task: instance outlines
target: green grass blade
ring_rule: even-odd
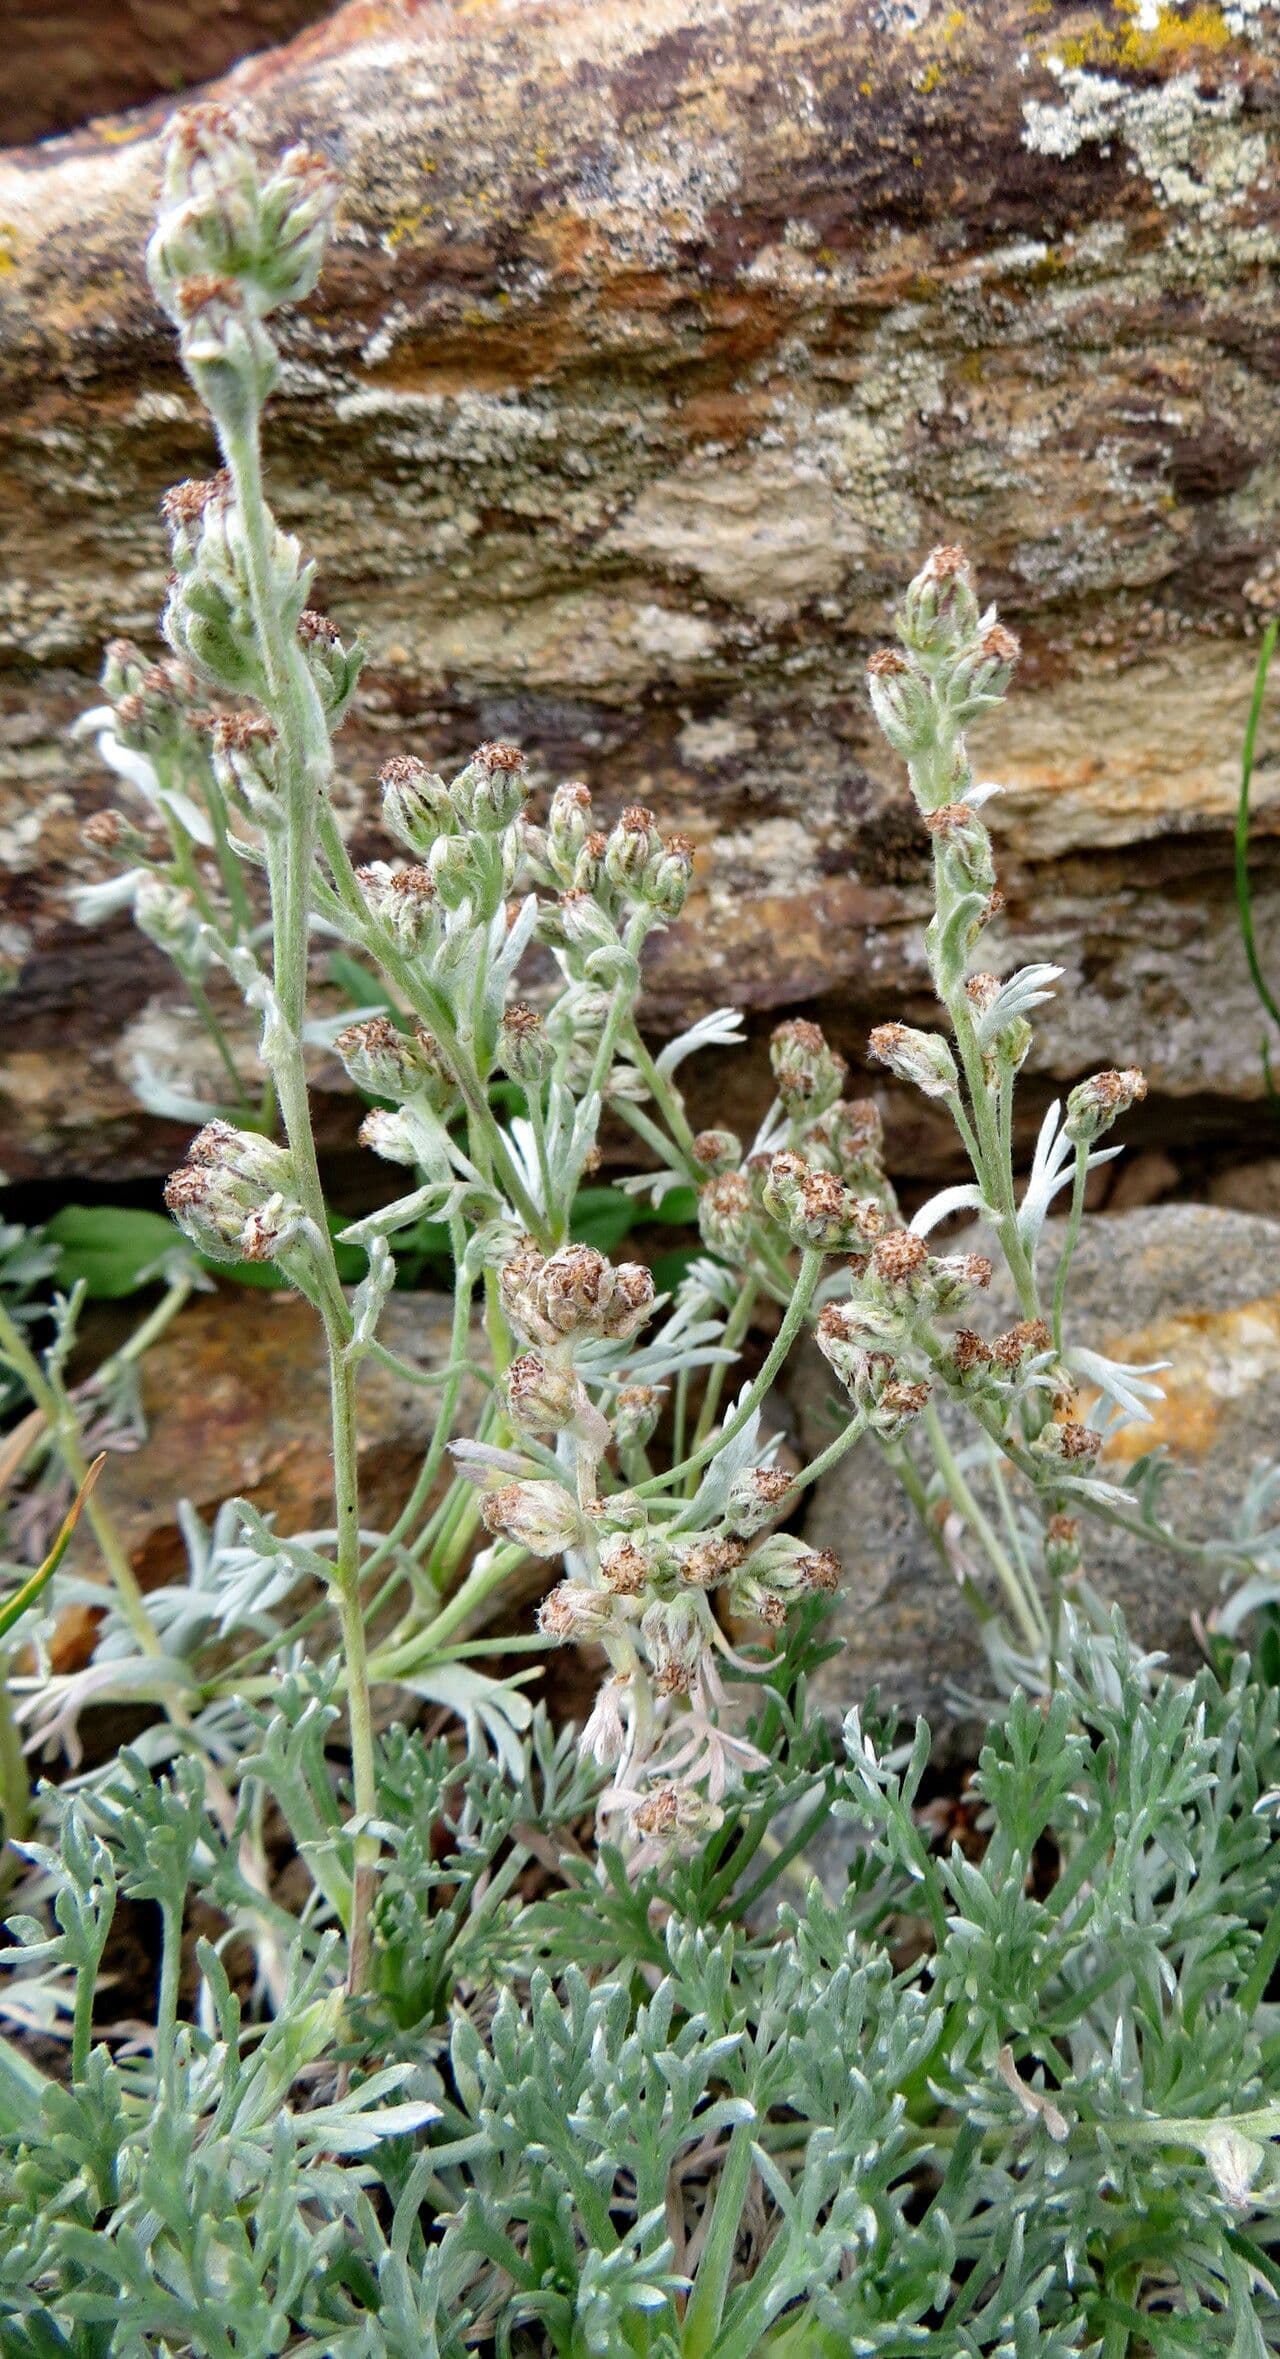
[[[105,1451],[90,1466],[84,1483],[69,1511],[46,1558],[19,1590],[0,1606],[0,1639],[4,1638],[17,1622],[37,1600],[59,1565],[71,1540],[82,1510],[106,1460]]]

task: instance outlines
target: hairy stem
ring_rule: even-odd
[[[269,835],[267,857],[271,891],[275,1009],[266,1027],[267,1057],[291,1155],[299,1200],[310,1221],[325,1307],[323,1322],[329,1359],[337,1547],[333,1578],[346,1664],[357,1830],[347,1988],[353,1997],[363,1989],[368,1963],[369,1915],[379,1845],[364,1824],[374,1816],[376,1789],[367,1659],[360,1592],[360,1524],[353,1371],[345,1354],[350,1332],[328,1226],[312,1124],[303,1046],[307,996],[311,877],[318,820],[333,764],[321,698],[299,649],[287,640],[270,576],[271,522],[263,494],[257,420],[250,427],[223,435],[244,529],[251,601],[285,765],[285,828]]]
[[[1059,1354],[1063,1347],[1063,1322],[1068,1278],[1082,1223],[1088,1174],[1088,1148],[1081,1143],[1077,1148],[1073,1179],[1072,1196],[1065,1237],[1059,1258],[1055,1279],[1051,1318],[1054,1348]]]
[[[1038,1660],[1049,1647],[1050,1633],[1038,1596],[1023,1584],[972,1490],[952,1451],[936,1409],[929,1402],[923,1412],[922,1420],[936,1465],[951,1498],[982,1545],[1005,1594],[1016,1623]]]
[[[820,1251],[808,1249],[803,1254],[793,1294],[777,1336],[760,1371],[721,1430],[697,1448],[687,1458],[638,1487],[637,1496],[644,1497],[681,1485],[689,1475],[698,1472],[743,1430],[766,1397],[806,1319],[821,1272],[824,1257]]]

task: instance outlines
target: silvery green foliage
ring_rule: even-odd
[[[128,1755],[102,1793],[65,1802],[60,1850],[47,1855],[57,1930],[18,1922],[25,1969],[66,1978],[77,2022],[70,2086],[32,2090],[0,2051],[5,2236],[0,2254],[0,2347],[17,2355],[191,2353],[519,2353],[530,2359],[887,2355],[1223,2354],[1280,2349],[1280,2046],[1268,1991],[1280,1946],[1280,1869],[1271,1823],[1280,1757],[1277,1696],[1240,1662],[1185,1683],[1133,1653],[1119,1626],[1069,1632],[1060,1691],[1047,1711],[1019,1696],[987,1736],[963,1843],[931,1832],[917,1805],[929,1740],[901,1746],[869,1716],[851,1715],[839,1755],[778,1681],[757,1710],[773,1766],[749,1773],[705,1855],[591,1874],[568,1837],[592,1799],[569,1748],[539,1725],[520,1782],[394,1730],[378,1746],[379,1800],[399,1849],[384,1861],[372,1990],[345,2023],[346,2087],[331,2062],[341,1998],[334,1938],[317,1928],[296,1943],[283,2002],[264,2023],[242,2022],[225,1943],[200,1942],[192,2021],[175,2014],[182,1900],[190,1882],[221,1909],[263,1907],[203,1800],[198,1769],[156,1782]],[[148,1900],[163,1922],[155,2034],[112,2053],[90,2041],[94,1977],[121,1899]],[[790,1889],[785,1861],[761,1864],[757,1805],[773,1824],[818,1802],[851,1836],[848,1875]],[[325,1779],[301,1690],[265,1728],[252,1778]],[[526,1811],[559,1864],[543,1898],[524,1897]]]

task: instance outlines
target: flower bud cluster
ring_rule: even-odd
[[[206,1125],[191,1142],[185,1160],[166,1183],[165,1201],[175,1220],[199,1251],[218,1261],[276,1259],[299,1235],[303,1220],[289,1151],[256,1133],[242,1132],[221,1119]]]
[[[660,1792],[680,1795],[680,1826],[716,1805],[735,1760],[758,1757],[714,1720],[723,1698],[715,1664],[724,1640],[710,1609],[710,1595],[721,1591],[730,1611],[779,1629],[797,1600],[834,1587],[839,1569],[830,1555],[774,1530],[797,1493],[792,1475],[767,1465],[742,1468],[715,1498],[714,1510],[700,1526],[696,1506],[637,1490],[595,1488],[605,1451],[643,1448],[656,1428],[664,1391],[655,1385],[621,1385],[582,1347],[630,1341],[653,1307],[653,1280],[637,1265],[613,1264],[591,1247],[569,1244],[546,1256],[527,1239],[498,1268],[499,1299],[510,1324],[526,1342],[500,1380],[517,1452],[459,1447],[460,1464],[482,1487],[481,1516],[489,1533],[534,1555],[565,1558],[564,1572],[541,1602],[539,1626],[555,1642],[581,1642],[602,1648],[610,1667],[581,1739],[583,1751],[614,1772],[615,1807],[626,1811],[633,1838],[648,1840],[658,1828]],[[557,1472],[549,1471],[546,1446],[519,1456],[521,1438],[554,1446]]]
[[[794,1535],[773,1534],[753,1552],[731,1585],[731,1601],[737,1613],[753,1616],[772,1628],[782,1627],[790,1607],[804,1597],[835,1592],[842,1574],[838,1559],[828,1550],[816,1550]]]
[[[226,802],[257,825],[269,828],[279,823],[279,740],[274,723],[265,715],[248,708],[217,716],[211,734],[213,773]]]
[[[922,654],[953,651],[971,641],[978,617],[970,564],[962,549],[946,543],[935,548],[909,586],[904,601],[900,632],[905,644]]]
[[[199,922],[192,896],[179,879],[168,834],[160,831],[166,818],[179,811],[204,838],[199,789],[209,769],[208,734],[214,717],[203,708],[197,680],[188,666],[173,658],[150,662],[132,641],[117,638],[106,649],[101,681],[108,703],[85,716],[81,729],[96,729],[102,758],[145,802],[153,833],[136,824],[125,812],[112,808],[94,814],[83,828],[83,842],[100,855],[134,864],[134,873],[110,890],[110,906],[130,906],[143,930],[193,978],[207,965],[207,954],[197,941]]]
[[[881,649],[869,659],[868,684],[872,705],[884,736],[907,763],[911,789],[934,845],[936,911],[925,938],[935,981],[943,1000],[962,983],[967,955],[1003,902],[996,878],[992,840],[979,812],[963,735],[964,727],[1003,700],[1019,650],[1016,638],[997,622],[993,608],[980,614],[968,562],[961,550],[948,545],[935,550],[910,585],[896,620],[901,649]],[[905,1028],[881,1027],[882,1034],[901,1030],[905,1036],[873,1051],[932,1096],[947,1096],[951,1086],[944,1044]]]
[[[277,349],[244,287],[233,277],[212,272],[182,278],[173,291],[172,311],[179,328],[184,365],[210,413],[227,427],[245,426],[268,399],[280,379]]]
[[[531,1479],[507,1483],[485,1493],[482,1503],[482,1515],[486,1528],[541,1558],[552,1557],[587,1546],[592,1536],[591,1526],[569,1490],[554,1480]],[[574,1592],[591,1601],[594,1629],[608,1620],[607,1603],[597,1592],[574,1583]],[[586,1628],[576,1628],[565,1635],[588,1635]]]
[[[769,1217],[781,1226],[794,1246],[826,1252],[859,1251],[872,1245],[888,1225],[885,1211],[876,1197],[861,1198],[834,1173],[814,1167],[790,1149],[773,1155],[762,1187],[762,1204]]]
[[[1064,1133],[1075,1145],[1088,1145],[1108,1130],[1120,1114],[1146,1097],[1148,1084],[1142,1072],[1135,1068],[1102,1071],[1076,1086],[1069,1094]]]
[[[701,1237],[709,1250],[730,1263],[741,1264],[750,1258],[759,1209],[751,1175],[741,1169],[718,1173],[700,1189],[698,1199],[698,1218]]]
[[[527,1089],[536,1088],[547,1078],[552,1068],[555,1052],[545,1019],[540,1012],[520,1000],[506,1005],[500,1024],[497,1045],[497,1061],[508,1075]]]
[[[736,1172],[742,1164],[742,1146],[736,1134],[723,1129],[708,1129],[697,1134],[692,1141],[692,1155],[699,1172],[709,1178],[718,1178]]]
[[[723,1588],[730,1611],[781,1628],[792,1605],[804,1597],[834,1589],[840,1574],[835,1557],[788,1535],[758,1536],[785,1511],[793,1486],[790,1476],[761,1467],[736,1478],[726,1511],[716,1530],[673,1534],[644,1515],[642,1503],[620,1493],[580,1510],[568,1489],[535,1479],[503,1485],[487,1494],[482,1508],[487,1527],[542,1555],[569,1549],[594,1551],[594,1571],[589,1579],[576,1571],[549,1591],[539,1612],[540,1628],[557,1640],[584,1640],[604,1645],[616,1661],[633,1663],[635,1677],[647,1676],[657,1698],[685,1697],[714,1676],[712,1628],[704,1600],[709,1592]],[[594,1728],[588,1750],[601,1733]]]
[[[611,1420],[616,1441],[621,1450],[643,1449],[651,1440],[657,1428],[665,1399],[665,1387],[648,1384],[629,1384],[619,1388],[613,1399]]]
[[[771,1036],[770,1055],[778,1095],[784,1109],[791,1116],[819,1116],[838,1101],[847,1071],[847,1061],[830,1047],[818,1025],[798,1018],[779,1025]]]
[[[157,225],[148,249],[147,267],[157,299],[176,319],[182,285],[196,275],[218,275],[235,281],[258,317],[307,297],[317,282],[338,185],[325,158],[300,146],[290,149],[264,174],[233,116],[224,108],[205,104],[178,115],[168,141]]]
[[[885,1438],[894,1438],[925,1406],[933,1387],[935,1365],[947,1362],[948,1341],[936,1331],[936,1322],[991,1284],[992,1265],[979,1254],[935,1255],[915,1232],[897,1227],[879,1235],[868,1254],[854,1257],[851,1298],[825,1306],[817,1322],[817,1343],[871,1429]],[[982,1358],[966,1364],[990,1367],[990,1353],[979,1337],[971,1337]]]
[[[401,952],[410,959],[438,947],[441,928],[441,916],[433,873],[424,863],[394,868],[379,860],[356,869],[355,876],[370,912],[385,928]]]
[[[554,949],[569,980],[607,986],[618,978],[622,926],[640,917],[655,926],[680,915],[692,875],[692,845],[681,835],[662,836],[653,813],[641,805],[628,806],[608,832],[596,826],[591,793],[582,782],[570,782],[555,789],[545,826],[523,826],[525,857],[534,879],[558,891],[558,902],[545,905],[540,922],[541,937]]]
[[[531,1239],[499,1269],[499,1292],[505,1312],[515,1327],[531,1344],[549,1347],[597,1339],[624,1341],[635,1335],[652,1314],[656,1292],[650,1271],[637,1263],[612,1264],[598,1250],[583,1244],[568,1244],[545,1258]]]
[[[1038,1454],[1079,1474],[1090,1472],[1102,1451],[1103,1435],[1073,1418],[1052,1419],[1043,1426],[1032,1446]]]
[[[792,1129],[806,1162],[816,1169],[833,1173],[860,1197],[874,1199],[892,1226],[899,1218],[895,1194],[885,1167],[883,1126],[879,1109],[872,1099],[839,1100],[820,1115]]]
[[[478,987],[491,1012],[486,1022],[487,1053],[523,1082],[539,1079],[549,1063],[538,1038],[541,1019],[517,1003],[508,1026],[502,1018],[506,976],[485,983],[493,955],[491,929],[503,916],[508,924],[517,912],[508,899],[522,856],[521,819],[528,790],[525,756],[517,746],[493,741],[482,745],[450,783],[414,756],[399,754],[386,761],[379,776],[386,829],[410,856],[402,866],[376,860],[356,872],[370,911],[391,936],[399,955],[432,970],[434,980],[474,998]]]
[[[336,198],[337,183],[324,157],[300,146],[289,150],[270,171],[262,169],[232,115],[218,106],[201,106],[179,114],[169,135],[158,220],[147,250],[147,270],[157,299],[177,326],[188,371],[213,415],[224,425],[243,424],[272,388],[279,372],[276,351],[262,321],[279,306],[303,301],[316,284]]]
[[[148,856],[152,848],[151,840],[122,812],[114,806],[108,806],[90,815],[81,829],[81,840],[85,847],[108,859],[120,856],[135,861]]]
[[[769,1051],[789,1144],[777,1152],[752,1154],[744,1163],[741,1142],[729,1130],[708,1130],[693,1138],[693,1160],[709,1175],[699,1192],[699,1226],[704,1243],[722,1259],[745,1264],[773,1226],[781,1225],[792,1245],[830,1252],[862,1249],[899,1217],[884,1165],[882,1122],[874,1101],[842,1099],[847,1063],[813,1022],[796,1018],[775,1028]]]
[[[209,966],[209,952],[202,933],[203,919],[193,890],[179,884],[167,874],[145,872],[138,878],[133,896],[133,918],[140,931],[161,948],[187,980],[196,981]]]
[[[510,1418],[517,1430],[533,1437],[569,1432],[581,1424],[589,1404],[584,1386],[564,1360],[550,1353],[531,1350],[518,1355],[509,1365],[502,1380]]]
[[[876,1061],[885,1065],[898,1079],[911,1084],[931,1098],[944,1100],[958,1096],[959,1075],[951,1048],[942,1035],[927,1033],[902,1023],[887,1023],[873,1028],[868,1041],[869,1052]]]
[[[337,625],[327,615],[306,607],[297,619],[297,645],[315,687],[331,735],[339,728],[354,695],[364,658],[364,647],[359,640],[349,645],[344,643]]]
[[[431,862],[443,838],[461,839],[473,833],[483,837],[501,837],[522,814],[529,791],[524,753],[514,745],[492,741],[481,746],[450,785],[415,757],[400,755],[386,762],[380,774],[384,820],[389,832],[416,858]],[[441,865],[448,868],[449,856],[439,855]]]
[[[253,615],[249,552],[242,519],[226,475],[179,484],[167,494],[161,508],[170,529],[173,565],[162,629],[171,646],[199,677],[227,695],[266,701],[267,683]],[[305,610],[312,569],[304,565],[298,542],[273,527],[267,556],[272,592],[284,629],[297,634]]]
[[[1032,1045],[1033,1031],[1025,1017],[1016,1016],[996,1031],[984,1049],[984,1069],[990,1086],[999,1086],[1004,1076],[1012,1076],[1020,1070]],[[987,1016],[998,998],[1001,988],[999,976],[986,972],[980,972],[968,977],[964,986],[966,999],[980,1022]]]
[[[123,746],[147,757],[159,770],[198,754],[206,716],[200,704],[198,683],[191,669],[173,657],[150,663],[131,641],[118,639],[107,645],[101,683],[113,710],[115,734]]]
[[[362,1020],[344,1029],[335,1039],[334,1049],[357,1088],[398,1103],[421,1096],[439,1113],[452,1113],[458,1102],[458,1093],[432,1035],[420,1026],[408,1032],[399,1028],[390,1016],[379,1015]]]

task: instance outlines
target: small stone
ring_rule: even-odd
[[[1174,1461],[1163,1510],[1175,1529],[1189,1536],[1227,1532],[1247,1485],[1275,1451],[1280,1427],[1280,1269],[1272,1223],[1243,1213],[1177,1203],[1087,1221],[1074,1260],[1065,1337],[1131,1363],[1169,1361],[1151,1423],[1125,1427],[1100,1460],[1101,1475],[1120,1481],[1138,1455],[1163,1442]],[[827,1627],[843,1648],[813,1676],[814,1699],[838,1718],[878,1683],[882,1702],[931,1721],[938,1755],[962,1754],[972,1746],[991,1684],[971,1612],[871,1441],[863,1440],[817,1485],[802,1535],[810,1545],[836,1549],[845,1575]],[[1195,1658],[1191,1615],[1207,1615],[1222,1594],[1219,1574],[1080,1514],[1085,1574],[1103,1597],[1120,1602],[1134,1637],[1186,1667]],[[800,1356],[786,1390],[808,1457],[832,1439],[830,1371],[813,1348]],[[989,1335],[1017,1308],[999,1274],[981,1311]],[[1040,1259],[1041,1278],[1051,1278],[1062,1224],[1049,1224]],[[953,1445],[975,1430],[963,1413],[950,1405],[942,1412]],[[1088,1423],[1094,1402],[1083,1391],[1078,1404]]]
[[[108,1456],[97,1495],[115,1519],[143,1589],[186,1579],[186,1557],[175,1509],[186,1498],[207,1523],[225,1498],[242,1495],[284,1535],[330,1525],[333,1513],[327,1366],[322,1331],[313,1309],[298,1296],[223,1286],[190,1302],[141,1363],[140,1384],[148,1437],[136,1451]],[[431,1438],[437,1396],[371,1361],[359,1371],[361,1521],[366,1529],[388,1529],[411,1489]],[[392,1294],[379,1323],[379,1340],[418,1368],[445,1364],[450,1351],[450,1305],[444,1296]],[[469,1378],[463,1384],[456,1431],[472,1432],[481,1402],[480,1388]],[[72,1544],[78,1570],[100,1572],[91,1535],[83,1524]]]
[[[1211,1204],[1280,1220],[1280,1155],[1239,1164],[1216,1174],[1209,1184],[1207,1194]]]
[[[1105,1205],[1109,1215],[1151,1205],[1168,1196],[1178,1185],[1181,1175],[1171,1156],[1161,1148],[1155,1148],[1122,1158]]]

